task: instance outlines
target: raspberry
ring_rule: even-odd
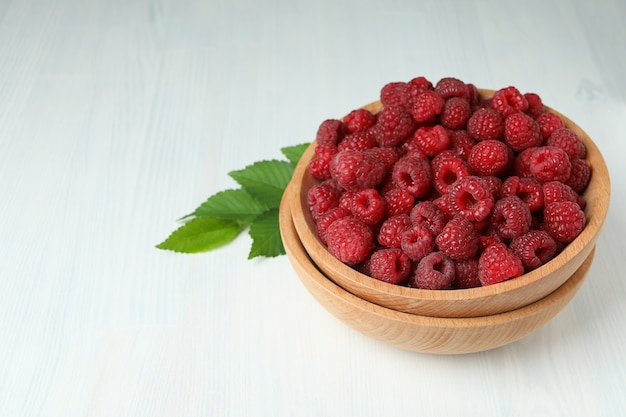
[[[369,129],[376,123],[377,117],[367,109],[360,108],[352,111],[344,117],[343,122],[345,126],[347,133],[361,132]]]
[[[332,159],[337,152],[337,146],[325,144],[317,144],[314,150],[315,156],[309,163],[308,167],[310,174],[314,177],[322,180],[331,178],[330,169],[330,163]]]
[[[403,82],[391,82],[384,85],[381,90],[380,95],[380,100],[384,107],[399,106],[403,106],[405,101],[405,92],[407,87],[407,83]]]
[[[564,127],[564,124],[561,118],[557,115],[553,113],[546,112],[538,115],[535,119],[539,127],[541,133],[544,139],[546,139],[555,131]]]
[[[399,158],[399,152],[394,148],[382,148],[377,146],[365,151],[370,155],[381,162],[385,168],[385,171],[390,172],[395,164]]]
[[[346,209],[347,208],[337,206],[332,208],[328,210],[318,218],[317,223],[316,222],[318,236],[321,242],[325,245],[327,244],[326,236],[326,232],[328,228],[334,221],[344,217],[350,216],[351,214],[350,210]]]
[[[544,201],[546,206],[552,203],[565,201],[578,202],[579,200],[579,196],[577,192],[568,185],[563,183],[559,181],[550,181],[543,184],[542,189],[544,196]]]
[[[375,158],[365,152],[359,151],[346,150],[337,153],[330,162],[330,172],[333,179],[335,179],[340,186],[349,191],[356,191],[366,188],[375,188],[383,180],[386,173],[383,164]]]
[[[448,222],[444,227],[441,233],[435,238],[435,242],[438,249],[453,260],[463,260],[471,258],[477,253],[479,241],[477,233],[472,222],[462,217],[455,217]]]
[[[516,195],[503,197],[496,202],[494,206],[491,218],[491,223],[499,235],[506,239],[512,239],[530,230],[532,218],[530,210],[526,204]]]
[[[469,95],[468,88],[464,82],[456,78],[452,77],[444,77],[439,80],[434,87],[434,91],[444,99],[448,99],[452,97],[460,97],[464,98],[468,101]]]
[[[408,256],[400,249],[394,248],[387,248],[377,250],[372,253],[369,262],[369,268],[372,277],[381,281],[393,284],[398,284],[408,277],[412,268],[412,263]]]
[[[418,262],[425,256],[432,252],[435,247],[434,238],[432,234],[425,225],[421,224],[412,226],[404,232],[401,237],[401,248],[413,261]]]
[[[481,177],[470,175],[460,179],[453,185],[449,196],[452,207],[454,211],[464,218],[473,222],[478,222],[484,220],[490,215],[494,205],[494,201],[493,196],[486,183]]]
[[[440,124],[447,129],[451,129],[456,130],[465,128],[471,114],[470,104],[466,99],[459,97],[451,97],[445,101],[444,107],[440,116]]]
[[[405,106],[410,107],[413,103],[418,95],[425,91],[433,90],[433,86],[431,82],[423,76],[419,76],[412,79],[408,82],[406,88],[404,92],[404,102]]]
[[[417,266],[414,279],[417,288],[431,290],[439,290],[451,288],[455,277],[455,266],[453,261],[441,252],[436,251],[429,254],[420,260]]]
[[[495,176],[483,176],[482,179],[486,184],[488,189],[493,196],[494,202],[501,197],[501,190],[503,183],[501,179]]]
[[[374,236],[370,228],[363,222],[351,216],[347,216],[332,222],[326,231],[327,248],[332,255],[343,263],[350,264],[357,264],[366,260],[369,256],[373,248]]]
[[[474,257],[466,260],[454,261],[455,267],[455,277],[452,285],[456,288],[473,288],[481,286],[478,276],[478,257]]]
[[[524,96],[528,104],[526,111],[527,114],[532,117],[535,118],[544,113],[544,105],[540,96],[535,93],[525,93]]]
[[[315,222],[322,215],[332,208],[338,206],[341,193],[331,182],[327,180],[310,188],[307,194],[307,203],[313,219]]]
[[[452,207],[449,196],[449,192],[448,194],[444,194],[432,200],[435,205],[441,210],[445,213],[448,218],[451,218],[455,216],[455,214]]]
[[[450,144],[449,138],[445,128],[439,124],[434,126],[430,126],[418,128],[413,135],[413,140],[418,148],[422,150],[427,156],[432,157],[444,150],[447,149]]]
[[[499,283],[512,278],[518,277],[524,273],[524,268],[521,260],[505,244],[499,243],[495,243],[486,248],[479,257],[478,268],[478,274],[480,282],[484,286]]]
[[[530,159],[530,171],[533,176],[541,181],[559,181],[564,182],[569,179],[571,172],[571,164],[568,155],[562,148],[551,146],[542,146],[535,149],[532,153]]]
[[[510,86],[496,91],[492,97],[490,103],[490,107],[500,113],[505,118],[514,113],[527,111],[528,105],[528,100],[522,95],[518,89],[512,86]]]
[[[429,162],[423,159],[411,156],[405,156],[398,161],[394,167],[392,174],[393,181],[399,188],[407,190],[412,195],[417,198],[426,195],[430,191],[432,175]]]
[[[383,220],[386,210],[385,201],[376,189],[370,189],[365,189],[358,191],[354,197],[350,209],[354,217],[362,221],[367,224],[372,225],[376,224]]]
[[[462,158],[455,155],[453,151],[443,151],[433,158],[431,162],[432,182],[434,188],[441,194],[445,194],[449,193],[454,183],[459,179],[469,175],[470,173],[469,169],[466,163]]]
[[[377,146],[376,139],[371,131],[359,131],[352,133],[348,134],[341,140],[337,146],[338,151],[348,150],[365,151],[373,148]]]
[[[582,231],[586,223],[585,214],[577,203],[568,201],[551,203],[544,208],[544,219],[546,230],[557,240],[564,243],[568,243],[575,239]]]
[[[473,147],[477,142],[470,137],[469,133],[465,130],[448,130],[448,136],[450,140],[450,144],[449,149],[453,151],[458,156],[463,160],[467,160],[470,152]]]
[[[544,205],[544,193],[542,185],[539,181],[534,178],[521,178],[517,176],[510,176],[504,180],[501,189],[501,195],[504,197],[514,195],[520,198],[528,207],[531,212],[537,211],[542,209]]]
[[[567,128],[562,128],[553,132],[546,141],[546,146],[553,146],[561,148],[566,152],[570,159],[586,158],[586,148],[579,136],[573,131]]]
[[[513,170],[515,174],[521,178],[528,177],[532,177],[531,169],[532,161],[532,156],[536,148],[528,148],[518,154],[514,161],[514,166]]]
[[[509,246],[515,255],[521,260],[526,272],[533,270],[544,264],[550,260],[555,256],[557,249],[557,245],[555,241],[548,232],[540,230],[529,230],[528,232],[513,239]]]
[[[373,130],[375,134],[376,140],[381,147],[393,147],[412,134],[415,129],[415,124],[411,116],[403,107],[397,106],[391,107],[384,107],[378,115],[378,118]]]
[[[511,149],[517,152],[521,152],[525,149],[532,147],[540,146],[544,140],[538,124],[533,118],[523,113],[514,113],[505,118],[504,139]]]
[[[417,203],[410,212],[410,219],[413,225],[421,224],[425,225],[432,234],[436,236],[442,232],[448,220],[447,214],[431,201],[422,201]]]
[[[401,246],[402,234],[413,226],[409,215],[405,214],[390,217],[384,221],[377,235],[377,240],[380,245],[391,248],[398,248]]]
[[[339,202],[339,206],[344,208],[348,210],[350,210],[353,205],[357,192],[349,191],[345,191],[340,195]]]
[[[386,211],[386,216],[390,217],[402,214],[408,214],[414,206],[414,197],[405,189],[396,188],[388,191],[383,194],[383,197],[385,201]]]
[[[573,159],[570,161],[571,165],[571,170],[569,178],[564,182],[568,185],[578,193],[581,193],[587,186],[590,180],[591,174],[591,168],[587,162],[583,159]]]
[[[475,145],[470,152],[467,162],[471,172],[476,175],[487,176],[498,175],[504,172],[507,167],[509,167],[514,157],[512,152],[506,144],[498,140],[483,140]]]
[[[334,145],[336,146],[345,135],[345,127],[342,121],[334,119],[329,119],[322,122],[319,127],[316,136],[317,145],[318,144]]]
[[[475,111],[468,120],[467,125],[467,130],[470,136],[477,141],[488,140],[496,140],[500,139],[504,131],[504,120],[498,112],[490,108],[482,108]]]
[[[413,99],[408,108],[409,111],[416,123],[424,123],[429,121],[442,112],[445,103],[444,99],[435,92],[431,90],[425,90],[427,91],[422,91],[415,97]]]

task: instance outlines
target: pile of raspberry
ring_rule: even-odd
[[[581,233],[586,223],[582,193],[590,180],[591,170],[586,160],[586,148],[577,133],[567,127],[559,116],[547,110],[536,93],[522,93],[514,86],[498,89],[491,98],[481,99],[475,86],[452,77],[443,78],[434,84],[421,75],[407,82],[392,82],[383,86],[380,93],[381,110],[375,114],[364,108],[355,109],[341,120],[329,119],[322,122],[317,132],[315,154],[308,166],[310,174],[320,181],[308,191],[308,206],[320,240],[337,259],[359,271],[381,281],[416,288],[437,290],[486,286],[517,277],[548,262]]]

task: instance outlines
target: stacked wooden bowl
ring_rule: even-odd
[[[572,121],[554,110],[547,109],[558,114],[569,128],[577,133],[587,148],[587,161],[592,169],[591,180],[584,193],[587,224],[581,234],[556,257],[544,265],[519,277],[497,284],[477,288],[448,290],[426,290],[390,284],[369,277],[344,264],[332,256],[319,240],[307,206],[307,191],[319,182],[309,174],[307,167],[314,154],[315,141],[304,153],[284,194],[280,212],[280,231],[286,251],[292,265],[303,284],[321,305],[343,322],[366,335],[383,342],[407,350],[440,354],[458,354],[488,350],[519,340],[548,322],[568,304],[582,285],[593,261],[597,240],[607,213],[610,196],[610,182],[607,166],[598,148],[588,135]],[[380,109],[380,102],[364,106],[374,112]],[[481,95],[488,96],[492,91],[480,90]]]

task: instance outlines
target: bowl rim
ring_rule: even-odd
[[[566,126],[577,133],[587,148],[586,158],[592,169],[590,184],[583,193],[587,201],[585,212],[588,221],[580,235],[567,245],[560,254],[550,261],[536,269],[520,276],[497,284],[473,288],[446,290],[431,290],[407,287],[383,282],[368,276],[343,263],[330,254],[312,229],[313,222],[306,206],[306,190],[300,189],[295,185],[291,191],[293,195],[291,209],[296,229],[301,238],[307,239],[307,245],[312,245],[307,249],[316,251],[333,270],[344,270],[347,279],[366,289],[393,296],[430,301],[444,301],[482,299],[504,293],[510,293],[541,280],[574,258],[589,245],[594,244],[606,218],[610,199],[610,177],[606,163],[598,147],[582,128],[566,116],[549,106],[545,106],[546,111],[554,113],[561,117]],[[312,178],[308,172],[308,162],[313,156],[317,142],[313,141],[305,151],[295,169],[291,183],[295,184],[302,183],[308,175],[308,180],[319,181]],[[362,107],[376,113],[383,107],[379,100]],[[496,90],[478,89],[481,99],[489,98]],[[593,208],[593,217],[589,214]]]

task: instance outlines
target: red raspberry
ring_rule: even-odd
[[[540,146],[544,140],[538,124],[533,118],[523,113],[514,113],[505,118],[504,139],[511,149],[517,152],[521,152],[525,149],[532,147]]]
[[[347,216],[334,221],[329,226],[326,231],[327,248],[332,255],[343,263],[350,264],[357,264],[366,260],[370,255],[373,249],[374,235],[370,228],[363,222],[351,216]]]
[[[556,114],[548,112],[542,113],[535,118],[538,125],[541,133],[544,139],[546,139],[555,131],[559,129],[564,128],[564,123],[560,117]]]
[[[370,155],[381,162],[384,166],[386,171],[390,173],[393,167],[398,160],[400,155],[396,148],[382,148],[377,146],[365,151]]]
[[[586,148],[579,136],[573,131],[567,128],[562,128],[553,132],[546,141],[546,146],[553,146],[562,148],[566,152],[570,159],[586,158]]]
[[[505,118],[514,113],[527,111],[528,105],[528,101],[520,92],[516,87],[510,86],[496,91],[491,98],[490,105],[491,108],[497,111]]]
[[[367,130],[373,126],[376,122],[377,117],[372,113],[368,110],[363,108],[359,108],[352,111],[344,117],[343,122],[345,126],[347,133],[361,132]]]
[[[478,257],[475,257],[465,260],[454,261],[455,265],[455,278],[452,285],[456,288],[471,288],[480,287],[481,285],[478,275]]]
[[[574,202],[567,201],[563,202],[558,202],[547,205],[544,210],[544,219],[546,230],[557,240],[564,243],[568,243],[575,239],[581,232],[584,228],[586,224],[585,214],[578,204]]]
[[[415,124],[410,114],[403,107],[398,106],[384,107],[378,115],[377,121],[373,129],[376,140],[381,147],[391,147],[395,146],[411,135],[415,129]]]
[[[441,290],[451,288],[455,277],[455,266],[453,261],[441,252],[436,251],[429,254],[420,260],[417,266],[414,279],[417,288],[429,290]]]
[[[527,232],[531,226],[532,218],[530,210],[526,204],[517,196],[511,195],[502,198],[495,203],[491,218],[491,223],[499,235],[506,239],[511,239]]]
[[[440,116],[440,124],[447,129],[451,129],[456,130],[465,128],[471,114],[470,104],[466,99],[459,97],[451,97],[445,101],[444,107]]]
[[[459,179],[469,175],[470,174],[469,169],[466,163],[462,158],[455,155],[453,151],[444,151],[435,156],[431,161],[432,181],[433,187],[441,194],[445,194],[449,193],[454,183]]]
[[[412,224],[424,224],[435,237],[442,232],[448,220],[447,214],[431,201],[419,201],[410,212],[410,217]]]
[[[330,163],[332,159],[337,152],[337,146],[325,144],[317,144],[314,150],[315,155],[309,163],[308,168],[311,175],[316,178],[323,180],[331,178],[330,169]]]
[[[410,108],[414,102],[416,97],[420,94],[425,91],[433,90],[433,85],[429,80],[422,76],[418,76],[410,80],[407,84],[405,92],[404,103],[407,108]]]
[[[498,140],[483,140],[475,145],[470,152],[467,162],[471,172],[477,175],[486,176],[491,176],[498,175],[504,172],[507,167],[512,163],[514,156],[512,152],[506,144]]]
[[[524,96],[528,104],[528,109],[527,107],[526,112],[530,117],[536,118],[545,111],[545,108],[541,98],[538,94],[534,93],[525,93]]]
[[[377,142],[372,131],[359,131],[353,133],[347,134],[339,143],[337,147],[338,151],[348,150],[365,151],[373,148],[377,146]]]
[[[518,154],[514,161],[514,166],[513,170],[515,174],[521,178],[532,177],[533,175],[531,171],[532,160],[532,156],[536,148],[528,148]]]
[[[351,214],[350,210],[346,209],[347,208],[337,206],[330,209],[323,214],[319,217],[316,224],[318,236],[321,242],[325,245],[327,244],[326,236],[326,232],[328,228],[334,221],[344,217],[350,216]]]
[[[471,258],[477,253],[479,243],[478,234],[472,222],[462,217],[455,217],[448,222],[441,233],[435,238],[435,242],[438,249],[449,257],[454,260],[463,260]]]
[[[342,121],[334,119],[329,119],[322,122],[319,127],[316,136],[316,140],[318,144],[332,145],[336,146],[343,138],[345,134],[345,126]]]
[[[307,194],[307,203],[313,220],[316,221],[322,215],[332,208],[338,206],[341,193],[332,182],[327,180],[310,188]]]
[[[434,126],[429,126],[418,128],[413,135],[413,140],[418,148],[422,150],[427,156],[432,157],[449,147],[450,141],[446,129],[440,125],[436,125]]]
[[[380,100],[384,107],[397,106],[403,106],[405,102],[405,91],[407,87],[407,83],[403,82],[391,82],[384,85],[381,90],[380,95]]]
[[[421,224],[412,226],[404,232],[401,237],[401,249],[414,261],[418,262],[425,256],[433,251],[435,247],[434,238],[432,234],[425,225]]]
[[[351,191],[356,191],[367,188],[374,188],[381,183],[384,178],[386,173],[384,165],[378,160],[365,152],[359,151],[346,150],[337,153],[331,161],[330,168],[331,177],[336,180],[338,184],[346,190]]]
[[[370,257],[369,266],[370,272],[372,277],[381,281],[393,284],[399,284],[408,277],[412,269],[412,263],[408,256],[400,249],[394,248],[385,248],[374,251]]]
[[[504,132],[504,120],[498,112],[490,108],[480,108],[473,113],[468,120],[467,125],[467,130],[470,136],[477,141],[488,140],[499,140]]]
[[[557,250],[557,245],[555,241],[548,232],[540,230],[529,230],[528,232],[513,239],[509,246],[515,255],[521,260],[526,272],[533,270],[544,264],[554,258]]]
[[[520,198],[528,207],[531,212],[541,210],[544,206],[544,193],[542,185],[539,181],[531,177],[525,178],[521,178],[517,176],[511,176],[504,179],[501,189],[501,195],[502,197],[514,195]]]
[[[409,111],[416,123],[424,123],[429,121],[442,112],[445,103],[444,99],[435,92],[431,90],[427,90],[419,93],[412,101],[408,108]]]
[[[430,191],[431,187],[432,174],[429,162],[421,158],[410,156],[405,156],[398,161],[394,167],[392,174],[393,181],[399,188],[407,190],[412,195],[417,198],[425,195]]]
[[[435,205],[441,210],[445,213],[448,218],[451,218],[455,216],[455,212],[454,212],[450,201],[449,194],[444,194],[432,200]]]
[[[408,214],[414,206],[414,198],[406,189],[395,188],[384,193],[383,197],[385,201],[386,211],[386,216],[390,217],[402,214]]]
[[[450,144],[449,149],[453,151],[458,156],[466,161],[473,146],[478,142],[471,138],[467,130],[448,130],[448,136],[450,140]]]
[[[483,176],[482,179],[486,184],[488,189],[493,196],[494,202],[501,197],[501,190],[503,182],[499,177],[493,176]]]
[[[362,221],[367,224],[372,225],[376,224],[382,221],[386,212],[385,201],[376,189],[369,188],[358,191],[353,200],[350,209],[354,217]]]
[[[403,233],[408,230],[413,226],[409,215],[404,214],[387,218],[383,223],[377,235],[377,240],[380,245],[391,248],[400,248]]]
[[[452,207],[454,211],[464,218],[473,222],[479,222],[485,219],[490,215],[494,205],[494,201],[493,196],[486,183],[481,177],[470,175],[460,179],[453,185],[449,196]]]
[[[469,99],[469,95],[468,88],[464,82],[456,78],[452,77],[444,77],[439,80],[434,87],[434,91],[438,94],[444,99],[448,99],[452,97],[461,97],[467,100]]]
[[[340,195],[339,202],[339,206],[344,208],[348,210],[350,210],[353,204],[356,197],[357,192],[355,191],[345,191]]]
[[[500,236],[495,228],[490,225],[479,234],[479,248],[478,253],[482,253],[486,248],[495,243],[505,243],[505,239]]]
[[[568,185],[574,189],[577,193],[581,193],[587,186],[590,180],[591,174],[591,168],[585,159],[573,159],[570,161],[571,165],[571,172],[569,178],[564,182]]]
[[[532,153],[530,159],[530,171],[533,176],[541,181],[560,181],[564,182],[569,179],[571,172],[571,163],[567,154],[562,148],[551,146],[542,146],[535,149]]]
[[[524,268],[520,259],[505,244],[499,243],[495,243],[486,248],[479,257],[478,268],[478,274],[480,282],[484,286],[499,283],[512,278],[518,277],[524,273]]]
[[[579,196],[577,192],[568,185],[563,183],[559,181],[550,181],[543,184],[542,189],[544,196],[544,201],[546,206],[552,203],[558,202],[569,201],[579,203]]]

